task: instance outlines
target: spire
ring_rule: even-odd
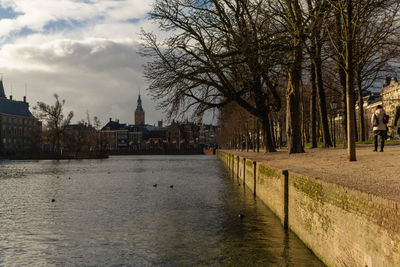
[[[3,83],[3,81],[1,78],[0,83],[0,98],[7,98],[5,94]]]
[[[140,95],[140,91],[139,93],[137,103],[137,109],[142,110],[143,110],[142,105],[141,96]]]

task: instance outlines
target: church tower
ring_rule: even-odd
[[[135,125],[144,125],[145,123],[145,115],[144,111],[142,107],[142,103],[140,93],[139,94],[137,102],[137,107],[135,113]]]
[[[0,81],[0,98],[5,98],[6,99],[7,98],[5,94],[3,83],[2,78]]]

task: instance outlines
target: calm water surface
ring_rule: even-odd
[[[202,265],[249,266],[322,266],[321,262],[304,246],[294,234],[283,230],[278,219],[259,200],[254,199],[251,192],[236,184],[230,179],[217,158],[209,156],[121,156],[103,160],[61,161],[6,161],[0,162],[0,266],[52,266],[56,265],[67,266],[147,266],[151,265],[174,266]],[[246,215],[243,220],[238,217],[238,213]]]

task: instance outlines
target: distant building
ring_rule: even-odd
[[[396,78],[387,77],[384,82],[382,88],[381,93],[372,93],[364,97],[364,118],[365,122],[366,130],[368,134],[368,139],[372,139],[373,137],[371,121],[372,114],[374,113],[378,105],[382,105],[386,112],[390,117],[388,125],[389,130],[388,134],[393,137],[397,135],[398,122],[395,121],[396,117],[396,113],[397,109],[400,109],[400,84]]]
[[[394,136],[397,134],[398,123],[399,122],[395,121],[396,117],[396,113],[397,109],[400,109],[400,84],[397,80],[396,78],[391,78],[390,83],[383,87],[381,93],[382,97],[382,101],[383,107],[388,115],[390,116],[388,125],[389,129],[389,135]]]
[[[2,80],[0,80],[0,141],[0,154],[5,154],[35,150],[39,149],[41,141],[40,135],[41,133],[41,122],[36,119],[29,110],[29,105],[26,101],[25,95],[23,101],[17,101],[12,99],[12,95],[8,100],[5,94]]]
[[[217,134],[217,126],[209,125],[202,124],[201,126],[200,124],[199,137],[199,144],[203,147],[216,147],[217,145],[217,138],[216,140]]]
[[[130,125],[119,123],[119,119],[114,121],[110,118],[109,122],[101,129],[101,133],[105,142],[103,149],[107,151],[133,151],[146,150],[160,148],[164,143],[167,129],[163,127],[159,127],[148,125]]]
[[[142,107],[142,103],[140,94],[139,94],[137,102],[137,107],[135,113],[135,125],[145,125],[145,113]]]
[[[167,128],[166,137],[168,145],[172,148],[179,149],[180,145],[184,142],[184,131],[180,124],[177,122],[173,121],[169,127]]]
[[[103,149],[107,151],[117,151],[127,147],[127,140],[128,132],[127,125],[125,124],[121,124],[120,125],[119,120],[114,121],[110,118],[109,122],[101,129],[101,133],[105,141]]]
[[[173,121],[169,126],[163,127],[163,122],[158,120],[158,126],[145,125],[145,113],[143,109],[140,94],[138,95],[137,106],[135,113],[135,124],[131,125],[119,123],[119,120],[112,120],[111,117],[109,121],[101,130],[102,140],[104,140],[104,145],[103,150],[115,152],[133,152],[137,151],[144,152],[164,152],[162,153],[191,151],[205,147],[214,146],[216,143],[216,138],[215,127],[210,125],[204,126],[201,124],[192,123],[187,121],[182,123]],[[203,146],[199,145],[200,137],[204,141]]]

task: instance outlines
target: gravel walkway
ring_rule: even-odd
[[[347,150],[342,148],[328,149],[319,148],[315,149],[306,149],[306,153],[288,155],[287,151],[279,151],[275,153],[268,153],[244,152],[228,150],[230,152],[252,160],[265,163],[266,165],[280,169],[287,169],[292,170],[298,173],[308,175],[325,181],[339,184],[354,189],[400,202],[400,145],[385,146],[385,152],[373,152],[373,147],[363,145],[357,147],[357,161],[351,163],[347,159]]]

